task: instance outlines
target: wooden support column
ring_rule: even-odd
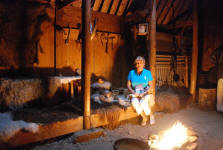
[[[188,56],[185,56],[185,86],[187,89],[189,85],[188,78],[188,73],[189,69],[188,65],[189,63]]]
[[[150,50],[149,54],[150,58],[149,57],[150,64],[150,68],[153,78],[153,93],[155,97],[156,78],[156,66],[155,68],[156,60],[156,0],[153,0],[152,5],[153,3],[152,7],[151,24],[151,29],[149,37],[150,35]]]
[[[197,0],[193,0],[193,41],[192,56],[191,73],[191,77],[190,90],[190,94],[192,95],[192,99],[194,103],[195,102],[196,90],[197,72],[198,58],[198,9]]]
[[[83,36],[82,41],[82,66],[81,64],[82,72],[82,91],[81,95],[82,99],[84,102],[84,114],[83,122],[85,130],[90,128],[90,87],[90,79],[91,75],[90,66],[90,29],[91,11],[91,1],[89,0],[82,0],[82,32]]]
[[[57,74],[57,70],[56,67],[57,69],[56,60],[57,62],[56,55],[57,57],[56,52],[56,28],[57,18],[56,20],[57,16],[56,18],[57,14],[57,9],[56,0],[53,4],[54,8],[54,73],[55,77]]]

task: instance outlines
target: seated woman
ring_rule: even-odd
[[[148,115],[149,116],[150,114],[150,124],[154,124],[155,122],[155,120],[150,108],[151,107],[154,105],[154,98],[152,94],[153,85],[152,83],[152,79],[153,81],[152,75],[150,71],[144,68],[145,64],[145,60],[143,57],[139,56],[135,59],[134,63],[136,68],[137,69],[129,71],[127,86],[128,90],[131,92],[132,96],[131,101],[132,105],[136,111],[138,113],[137,114],[142,116],[142,121],[141,125],[146,125]]]

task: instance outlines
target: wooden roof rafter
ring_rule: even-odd
[[[73,2],[78,1],[76,0],[55,0],[55,1],[57,5],[58,9],[60,9],[72,3]]]
[[[170,12],[172,9],[173,3],[174,5],[175,0],[169,0],[166,7],[164,9],[161,16],[160,17],[159,23],[161,24],[165,24],[163,23],[167,16]]]
[[[119,0],[116,10],[114,14],[115,15],[117,15],[119,8],[121,4],[122,0]]]
[[[114,15],[117,7],[119,3],[120,0],[114,0],[112,4],[111,8],[110,8],[108,13]]]
[[[105,0],[102,0],[100,4],[100,8],[99,6],[98,10],[100,13],[104,4]]]
[[[168,1],[169,0],[161,0],[161,1],[158,7],[157,8],[157,24],[160,24],[159,21],[163,11],[164,10],[166,5],[167,5]]]
[[[95,0],[93,7],[93,11],[98,11],[100,7],[101,3],[102,0]]]
[[[171,7],[169,12],[165,18],[163,22],[163,24],[168,24],[168,22],[172,19],[170,18],[174,19],[176,15],[176,9],[179,4],[181,0],[174,0]]]
[[[177,21],[183,18],[185,18],[185,16],[187,16],[191,14],[192,10],[192,8],[189,8],[181,14],[177,16],[174,18],[172,19],[174,20],[169,21],[168,25],[169,23],[169,25],[172,24],[176,23]]]
[[[126,16],[127,13],[129,8],[133,1],[134,0],[128,0],[128,2],[122,15],[125,16]]]
[[[127,5],[128,5],[128,1],[130,0],[122,0],[121,4],[120,5],[119,9],[117,13],[118,16],[122,16],[124,12]]]
[[[111,0],[111,2],[108,8],[107,13],[110,14],[111,9],[114,2],[114,0]]]

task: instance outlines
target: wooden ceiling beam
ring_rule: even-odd
[[[183,18],[188,15],[188,14],[192,12],[192,8],[189,8],[182,13],[177,16],[167,24],[173,24],[179,20],[183,20],[181,19]]]
[[[118,16],[121,16],[124,12],[125,9],[128,4],[128,0],[122,0],[122,1],[120,5],[119,9],[117,13]]]
[[[115,14],[117,8],[119,4],[119,1],[122,1],[120,0],[114,0],[113,5],[111,7],[109,14]]]
[[[129,22],[138,23],[144,21],[146,21],[145,18],[146,20],[151,12],[151,5],[152,5],[150,0],[147,0],[145,4],[145,6],[143,10],[138,10],[133,13],[133,14],[126,16],[125,17],[125,22]]]
[[[108,14],[110,14],[111,9],[114,2],[114,0],[111,0],[111,2],[107,11]]]
[[[119,2],[116,8],[116,10],[114,14],[117,15],[119,8],[122,2],[122,0],[119,0]]]
[[[192,28],[193,23],[190,19],[189,21],[177,21],[174,26],[172,24],[170,25],[171,24],[167,25],[161,25],[163,26],[169,30],[177,29],[182,28]]]
[[[96,17],[97,19],[97,31],[101,31],[117,33],[122,33],[121,26],[122,26],[123,18],[118,16],[98,12],[94,11],[92,13],[92,22]],[[71,6],[65,6],[67,7],[58,10],[57,12],[57,16],[56,21],[57,19],[57,25],[61,26],[62,27],[68,27],[68,26],[72,28],[79,28],[79,27],[81,23],[81,8],[79,8]]]
[[[172,8],[172,4],[173,4],[175,0],[168,0],[167,4],[161,14],[160,18],[159,19],[159,23],[162,24],[163,24],[164,21],[167,16],[170,12],[170,11]]]
[[[170,9],[169,13],[168,14],[165,19],[164,18],[163,24],[168,24],[169,21],[174,19],[176,16],[176,9],[179,4],[179,2],[182,0],[174,0],[171,8]]]
[[[128,11],[128,9],[132,0],[128,0],[128,4],[127,2],[125,9],[123,13],[124,17],[127,13]]]
[[[57,3],[58,9],[60,9],[64,7],[73,2],[78,1],[79,0],[61,0],[57,1]],[[57,0],[55,0],[55,1],[56,1]]]
[[[102,8],[100,12],[104,13],[108,13],[107,12],[112,1],[113,0],[107,0],[105,1],[104,2]]]
[[[157,24],[160,24],[160,21],[159,21],[163,11],[166,6],[168,2],[168,0],[162,0],[159,5],[157,9]]]
[[[93,8],[93,11],[98,11],[100,7],[102,0],[95,0]]]

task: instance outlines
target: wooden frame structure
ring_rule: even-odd
[[[156,72],[157,80],[156,85],[158,88],[163,86],[174,87],[183,87],[188,88],[189,81],[188,76],[189,57],[190,56],[176,56],[176,68],[172,68],[173,62],[172,57],[174,56],[168,55],[156,55]],[[173,78],[174,72],[173,72],[174,70],[172,69],[175,69],[175,73],[179,76],[179,82],[182,82],[181,85],[176,84],[176,83]]]
[[[82,97],[84,101],[84,115],[74,119],[67,120],[62,122],[58,122],[46,125],[41,125],[39,132],[35,133],[20,131],[12,138],[8,142],[4,143],[5,142],[0,142],[0,146],[4,149],[11,148],[17,146],[55,137],[74,132],[84,129],[88,129],[92,127],[97,127],[108,124],[108,120],[100,118],[107,118],[100,114],[91,114],[90,109],[90,82],[89,65],[91,62],[89,57],[90,49],[89,51],[90,37],[90,19],[91,21],[90,12],[90,1],[87,0],[83,0],[82,18],[83,26],[82,31],[84,35],[82,45],[82,69],[83,73],[82,78]],[[192,62],[190,91],[194,98],[195,96],[196,85],[197,73],[197,68],[198,46],[198,23],[197,8],[196,10],[197,5],[196,0],[194,0],[194,6],[193,41]],[[150,65],[154,80],[154,86],[156,82],[156,0],[153,0],[151,20],[150,49]],[[125,110],[120,108],[120,114],[119,121],[120,121],[132,118],[137,117],[137,115],[133,110],[131,106]],[[188,82],[186,82],[186,83],[188,87]],[[184,60],[188,61],[187,59]]]
[[[79,117],[71,119],[64,121],[57,122],[44,125],[40,125],[39,128],[38,132],[34,133],[25,131],[22,131],[22,130],[18,132],[11,138],[6,142],[0,141],[0,146],[1,150],[13,148],[14,147],[23,145],[40,141],[56,137],[75,132],[85,129],[83,124],[84,120],[83,116],[79,116]],[[109,122],[107,119],[105,114],[100,114],[96,113],[98,114],[93,114],[88,118],[91,122],[91,126],[89,127],[93,128],[103,126],[108,124]],[[118,108],[116,111],[120,114],[118,120],[117,119],[118,122],[129,119],[134,118],[138,116],[136,112],[134,111],[132,107],[127,107],[126,109]]]

